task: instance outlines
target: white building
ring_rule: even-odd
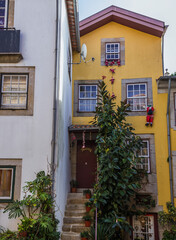
[[[9,0],[0,0],[0,33],[0,143],[0,224],[4,227],[12,230],[16,228],[16,222],[13,220],[9,220],[7,214],[3,214],[3,210],[9,200],[22,198],[22,189],[26,181],[30,181],[34,179],[37,172],[43,170],[47,171],[48,165],[54,163],[56,167],[55,175],[56,183],[55,187],[57,195],[56,202],[60,209],[58,216],[61,227],[70,180],[68,127],[71,123],[71,101],[72,97],[71,84],[71,64],[67,64],[72,60],[72,50],[80,51],[77,5],[76,0]]]

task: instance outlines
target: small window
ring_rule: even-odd
[[[106,43],[106,60],[119,60],[120,58],[120,44],[118,43]]]
[[[96,108],[97,100],[97,85],[79,85],[79,111],[82,112],[95,112]]]
[[[26,75],[2,75],[1,94],[1,108],[20,109],[26,109],[27,104],[28,76]]]
[[[128,84],[127,87],[127,103],[130,104],[129,109],[129,110],[134,111],[146,111],[147,105],[147,86],[144,82],[143,84]]]
[[[149,214],[146,215],[136,216],[133,217],[133,230],[134,228],[133,235],[133,239],[136,240],[145,240],[143,239],[150,240],[155,240],[155,236],[154,221],[154,216]]]
[[[6,26],[6,22],[7,8],[7,0],[0,0],[0,28],[5,28]]]
[[[16,167],[14,166],[0,166],[0,201],[9,201],[13,200],[14,189],[15,179],[15,173]]]
[[[143,140],[142,142],[142,146],[138,154],[139,159],[140,157],[140,162],[137,163],[137,167],[138,169],[142,169],[146,171],[148,173],[150,173],[150,163],[149,148],[149,141],[147,140]]]

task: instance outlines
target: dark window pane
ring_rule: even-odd
[[[139,85],[134,85],[134,90],[139,90]]]
[[[4,18],[0,17],[0,26],[4,26]]]
[[[128,85],[128,91],[133,90],[133,85]]]
[[[5,0],[0,0],[0,7],[5,7]]]
[[[0,9],[0,16],[5,16],[5,9]]]

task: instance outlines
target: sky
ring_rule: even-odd
[[[82,20],[90,16],[95,13],[104,9],[112,5],[132,11],[150,17],[163,21],[165,25],[169,25],[164,38],[164,68],[167,68],[169,73],[173,73],[176,72],[176,0],[79,0],[79,19]]]

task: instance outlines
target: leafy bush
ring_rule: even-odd
[[[173,206],[171,202],[167,202],[166,204],[168,212],[163,211],[159,212],[159,222],[165,230],[163,234],[163,240],[176,240],[176,207]]]
[[[55,218],[54,211],[54,201],[52,197],[51,190],[52,183],[50,175],[45,175],[44,170],[36,174],[36,179],[33,181],[27,182],[23,189],[25,194],[23,200],[19,201],[17,200],[11,203],[5,208],[4,212],[8,212],[10,218],[20,218],[21,223],[18,226],[18,236],[23,239],[30,240],[45,240],[43,239],[52,240],[56,240],[60,238],[60,234],[57,230],[57,224],[60,222]]]

